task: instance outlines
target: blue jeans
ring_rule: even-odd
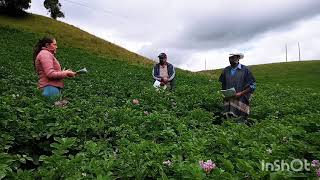
[[[49,86],[46,86],[43,88],[42,95],[46,97],[48,97],[59,96],[61,93],[61,89],[57,87],[48,85]]]

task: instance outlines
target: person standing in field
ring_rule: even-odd
[[[76,73],[71,70],[62,70],[60,65],[58,61],[55,56],[58,47],[55,39],[51,37],[44,37],[35,45],[33,57],[34,66],[39,78],[38,84],[38,88],[42,91],[42,95],[46,97],[53,97],[61,95],[61,91],[64,86],[63,79],[75,77]]]
[[[159,63],[155,65],[152,72],[153,78],[156,81],[155,84],[158,82],[160,86],[164,87],[168,87],[169,90],[174,90],[175,88],[175,69],[173,65],[167,62],[167,55],[164,53],[160,53],[158,57],[159,59]]]
[[[239,60],[245,56],[241,53],[236,54],[230,54],[229,58],[230,66],[226,67],[222,72],[218,80],[222,83],[222,90],[233,88],[235,89],[236,93],[233,97],[224,98],[223,102],[224,110],[223,114],[228,118],[233,117],[239,117],[238,121],[245,123],[250,112],[250,98],[256,88],[256,82],[255,78],[249,69],[245,66],[239,63]]]

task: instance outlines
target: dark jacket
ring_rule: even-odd
[[[240,92],[247,88],[248,87],[250,87],[251,91],[250,94],[254,92],[255,88],[255,83],[256,81],[250,70],[245,66],[243,65],[241,65],[241,69],[237,68],[236,73],[235,75],[231,75],[231,69],[233,69],[229,66],[224,69],[220,76],[219,80],[222,84],[222,89],[228,89],[234,87],[236,91],[236,92]]]
[[[256,88],[256,81],[253,75],[249,69],[245,66],[240,64],[235,70],[235,74],[231,73],[232,69],[230,66],[226,67],[221,74],[219,80],[222,84],[222,89],[224,89],[235,88],[236,92],[240,92],[250,87],[250,92],[245,94],[239,98],[225,99],[224,100],[224,113],[231,113],[237,116],[247,117],[249,115],[250,109],[250,101],[251,95],[254,91]]]
[[[175,69],[173,65],[169,63],[167,63],[168,76],[169,76],[168,80],[170,83],[173,79],[174,81],[175,75]],[[152,72],[153,78],[154,79],[160,81],[161,81],[160,72],[160,65],[159,63],[155,65]]]

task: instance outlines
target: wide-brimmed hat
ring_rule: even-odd
[[[243,59],[244,58],[244,54],[242,53],[234,53],[230,54],[230,57],[235,56],[239,56],[240,59]]]

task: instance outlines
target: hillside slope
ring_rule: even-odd
[[[276,160],[283,160],[289,163],[294,159],[305,159],[309,162],[315,159],[320,159],[320,108],[318,104],[320,100],[319,87],[316,83],[309,86],[299,86],[281,83],[274,83],[275,79],[267,77],[272,69],[278,67],[282,69],[288,66],[279,64],[269,70],[263,71],[267,66],[255,72],[258,76],[257,89],[252,100],[252,110],[249,126],[224,120],[221,116],[222,97],[218,93],[220,86],[216,79],[206,75],[177,71],[177,88],[175,92],[157,91],[152,87],[151,66],[145,67],[126,61],[121,61],[122,57],[113,57],[101,55],[94,50],[84,50],[66,43],[61,40],[57,55],[62,67],[76,69],[86,67],[90,73],[74,78],[65,80],[65,86],[62,97],[70,101],[68,106],[61,108],[56,107],[41,96],[40,91],[36,88],[37,78],[32,61],[32,49],[40,34],[19,28],[26,23],[16,21],[14,25],[0,26],[0,179],[128,179],[261,179],[316,178],[316,168],[299,172],[289,171],[277,172],[262,170],[261,160],[272,163]],[[293,78],[302,79],[306,77],[305,81],[310,81],[320,77],[316,68],[311,76],[309,70],[319,63],[300,62],[295,71],[288,71]],[[216,164],[217,168],[207,173],[199,166],[199,161],[210,159]],[[280,76],[280,72],[273,71],[273,75],[278,77],[279,81],[288,82],[286,76]],[[141,102],[137,105],[132,104],[132,99],[137,99]],[[10,21],[2,16],[1,20]]]
[[[58,21],[54,20],[50,18],[38,15],[30,14],[31,15],[21,18],[15,18],[3,16],[0,16],[0,26],[7,26],[13,28],[18,29],[29,32],[36,33],[39,39],[45,35],[51,35],[55,37],[60,45],[67,47],[71,47],[76,48],[87,50],[96,54],[107,57],[116,58],[120,60],[124,60],[130,62],[142,64],[153,64],[153,61],[137,54],[129,51],[121,47],[90,34],[80,29],[68,24]]]

